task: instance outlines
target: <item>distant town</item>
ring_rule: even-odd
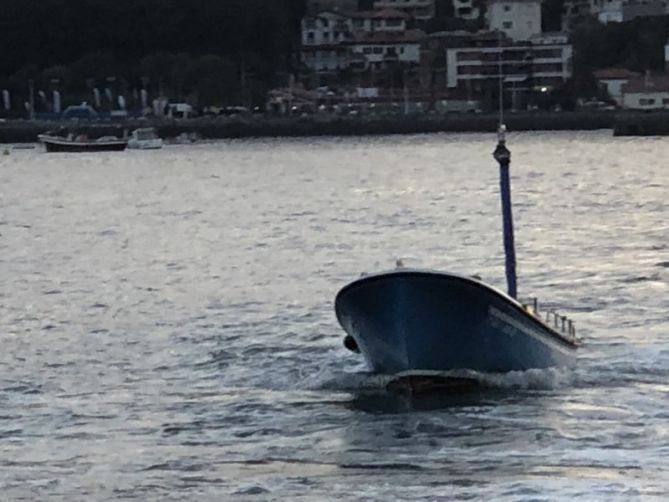
[[[388,115],[467,113],[508,112],[586,110],[652,110],[669,108],[669,77],[664,72],[669,63],[667,2],[654,0],[308,0],[274,26],[270,24],[282,12],[280,4],[265,8],[257,0],[246,14],[251,32],[242,36],[262,39],[263,47],[247,50],[251,42],[242,40],[237,51],[223,35],[212,34],[205,47],[187,52],[194,42],[188,38],[180,52],[174,51],[173,33],[157,23],[151,36],[169,38],[171,46],[154,45],[160,50],[121,59],[100,45],[94,53],[73,54],[70,62],[57,54],[40,64],[4,65],[5,77],[0,78],[0,119],[118,118],[141,117],[186,119],[199,116],[294,115]],[[118,36],[128,39],[123,48],[131,44],[136,28]],[[215,15],[233,24],[222,7]],[[181,29],[200,29],[195,23]],[[273,42],[282,48],[271,53]]]

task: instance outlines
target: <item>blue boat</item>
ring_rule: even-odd
[[[399,264],[398,268],[361,277],[342,288],[335,298],[336,317],[346,333],[344,343],[348,349],[362,354],[372,372],[391,375],[412,376],[457,370],[470,370],[486,373],[499,373],[557,366],[570,366],[574,364],[579,344],[572,321],[552,311],[540,314],[536,299],[526,305],[517,301],[514,245],[509,176],[510,152],[505,148],[504,129],[501,125],[495,159],[499,161],[508,293],[504,293],[474,277],[431,270],[408,269]]]
[[[338,320],[348,336],[345,344],[352,350],[361,352],[372,372],[394,374],[412,371],[444,371],[466,369],[481,372],[503,372],[571,365],[575,362],[575,350],[578,346],[573,327],[568,320],[550,312],[548,322],[535,311],[533,305],[525,305],[475,278],[435,271],[399,268],[390,271],[364,276],[344,287],[336,296],[335,307]]]

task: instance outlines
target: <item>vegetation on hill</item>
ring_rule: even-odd
[[[34,79],[36,89],[49,89],[56,85],[67,95],[90,95],[90,86],[135,89],[145,84],[155,92],[160,88],[173,98],[197,98],[204,103],[229,104],[257,100],[269,87],[285,83],[289,72],[295,68],[293,57],[299,38],[299,23],[304,11],[304,0],[20,0],[0,0],[0,46],[2,50],[0,61],[0,88],[7,88],[27,99],[27,79]]]
[[[305,10],[305,0],[24,0],[0,0],[0,89],[10,89],[14,107],[28,99],[28,81],[34,81],[34,91],[60,89],[66,104],[91,99],[93,87],[110,90],[136,100],[138,88],[147,88],[151,96],[163,93],[173,100],[187,100],[198,105],[250,105],[263,103],[268,89],[286,84],[299,67],[297,52],[300,38],[300,20]],[[584,18],[570,36],[574,47],[574,81],[567,87],[573,95],[593,92],[592,70],[605,67],[623,67],[640,72],[664,70],[664,46],[669,27],[669,17],[665,16],[604,25],[591,18]],[[431,31],[450,29],[477,29],[483,27],[483,20],[463,22],[454,18],[451,0],[437,0],[437,17],[425,27]],[[544,0],[544,30],[558,30],[564,0]]]

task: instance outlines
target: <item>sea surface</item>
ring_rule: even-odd
[[[231,500],[317,501],[322,500],[561,500],[614,501],[669,500],[669,138],[613,138],[610,131],[509,134],[520,293],[572,317],[584,342],[575,369],[477,376],[484,386],[474,392],[417,397],[385,391],[386,378],[368,374],[360,357],[345,350],[333,309],[335,293],[362,273],[392,268],[398,257],[407,265],[478,275],[497,287],[505,288],[497,167],[491,155],[496,142],[495,134],[445,134],[348,138],[237,140],[116,153],[46,154],[39,150],[11,150],[0,158],[0,497],[4,500]]]

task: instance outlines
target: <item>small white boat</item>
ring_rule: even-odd
[[[131,149],[160,149],[163,145],[163,140],[159,137],[155,128],[149,127],[147,128],[139,128],[134,130],[129,137],[127,147]]]

